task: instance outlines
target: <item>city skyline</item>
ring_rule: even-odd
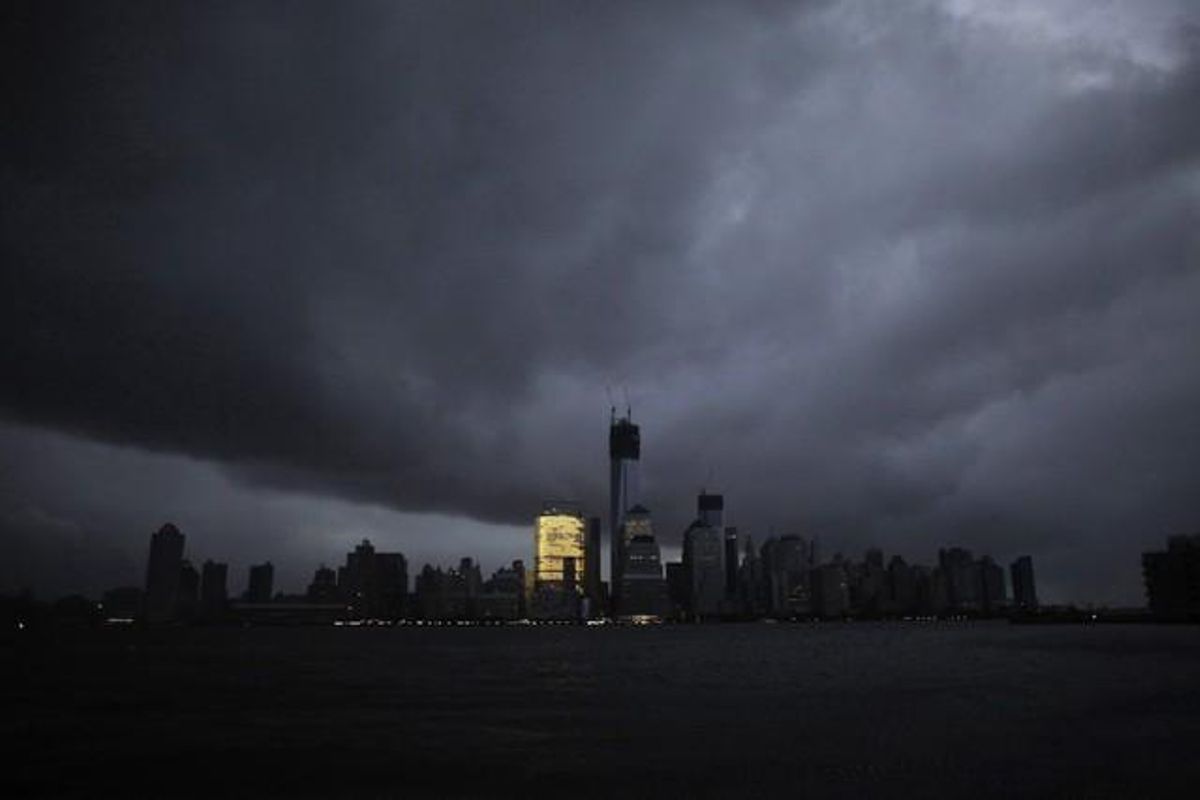
[[[771,531],[816,536],[848,554],[875,547],[923,561],[948,541],[1001,561],[1032,553],[1042,602],[1142,603],[1140,554],[1200,525],[1200,359],[1200,217],[1200,12],[1189,2],[1010,4],[923,0],[911,3],[690,4],[681,10],[627,3],[362,5],[335,16],[320,4],[164,7],[151,14],[94,4],[16,4],[6,15],[0,58],[10,109],[0,130],[0,251],[0,589],[51,595],[139,581],[145,535],[170,519],[205,542],[192,565],[214,557],[236,570],[272,560],[277,585],[303,585],[305,569],[368,539],[417,563],[453,564],[464,553],[495,566],[528,549],[530,521],[545,498],[570,497],[603,518],[611,481],[602,428],[610,406],[644,423],[640,489],[665,560],[676,560],[697,490],[722,491],[736,524],[759,540]]]
[[[543,500],[540,512],[532,518],[529,528],[532,532],[532,546],[528,552],[515,552],[511,558],[501,557],[495,565],[501,571],[517,561],[526,561],[532,579],[528,588],[533,587],[540,572],[543,519],[563,519],[564,514],[578,518],[578,544],[570,546],[579,550],[579,574],[574,579],[583,594],[587,573],[581,556],[591,524],[597,525],[596,537],[603,531],[603,546],[597,541],[596,548],[600,570],[591,580],[604,580],[605,594],[610,602],[613,596],[610,567],[622,552],[616,543],[622,540],[611,538],[610,530],[623,529],[626,514],[634,512],[649,520],[651,512],[642,505],[642,496],[640,491],[641,469],[640,425],[632,424],[632,411],[629,407],[619,419],[613,407],[609,417],[609,514],[623,501],[634,505],[619,514],[614,525],[607,517],[588,516],[593,510],[574,499]],[[876,544],[868,544],[858,551],[839,546],[837,540],[795,528],[778,531],[773,525],[765,531],[752,531],[739,525],[725,526],[725,494],[712,492],[701,486],[696,497],[696,510],[690,523],[675,536],[665,535],[673,544],[662,547],[663,533],[661,523],[655,523],[653,537],[657,540],[656,551],[661,550],[661,564],[663,568],[687,560],[689,538],[694,530],[711,530],[717,538],[709,547],[718,557],[718,564],[713,568],[722,572],[727,569],[725,560],[731,541],[740,563],[742,558],[742,544],[757,534],[760,546],[766,540],[801,537],[815,551],[822,546],[828,548],[823,562],[814,556],[813,567],[829,562],[830,557],[852,561],[859,556],[879,550]],[[243,593],[247,598],[255,594],[252,587],[256,570],[263,568],[270,570],[267,586],[275,585],[280,596],[298,597],[311,575],[308,565],[290,565],[286,570],[285,586],[273,583],[274,564],[268,559],[262,563],[233,564],[235,575],[239,569],[248,571],[250,588]],[[465,559],[481,570],[489,566],[486,561],[477,561],[475,555],[464,553],[447,553],[442,559],[428,559],[423,562],[424,568],[451,569]],[[143,566],[148,576],[154,574],[156,541],[165,536],[178,536],[178,529],[173,522],[167,522],[153,535],[149,566]],[[97,596],[102,592],[135,585],[145,587],[148,598],[153,597],[149,576],[144,584],[131,580],[112,582],[106,585],[92,584],[90,594]],[[1052,593],[1041,605],[1116,605],[1090,600],[1063,600]],[[180,549],[172,558],[186,565],[202,563],[197,557],[177,543],[171,547]],[[1015,579],[1003,579],[1015,608],[1024,607],[1016,596]],[[892,555],[914,562],[929,554],[916,554],[899,550],[891,550]],[[1028,554],[1015,554],[1011,568],[1014,575],[1021,562],[1026,562],[1025,570],[1030,570]],[[56,593],[61,596],[89,592],[76,584]],[[222,557],[216,565],[224,572],[231,565],[229,559]],[[259,594],[256,602],[266,602],[273,595],[269,588],[265,595]],[[1125,604],[1130,607],[1139,607],[1144,604],[1144,597]],[[945,542],[936,547],[937,559],[943,557]],[[1144,579],[1136,564],[1129,567],[1139,575],[1144,592]],[[204,565],[206,569],[213,563],[205,549]],[[162,617],[162,610],[155,613],[147,610],[148,618]],[[717,576],[711,580],[724,583],[732,578]],[[370,546],[368,538],[363,538],[358,548]],[[721,590],[715,590],[713,604],[721,597]],[[20,591],[33,590],[30,585],[19,586]],[[560,572],[549,580],[562,581]],[[325,568],[326,560],[321,560],[318,572]],[[174,600],[158,601],[169,607]],[[623,459],[631,459],[634,466],[630,468]],[[624,538],[634,535],[635,531],[629,531]],[[952,550],[958,550],[958,543],[953,543]],[[562,570],[561,559],[556,569]],[[1049,585],[1055,585],[1052,575]],[[1003,554],[1000,562],[1007,563]],[[595,591],[590,596],[599,596]]]

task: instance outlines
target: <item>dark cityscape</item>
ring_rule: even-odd
[[[1173,798],[1194,796],[1200,773],[1200,329],[1200,8],[1188,0],[801,0],[792,3],[478,2],[16,2],[0,9],[0,198],[0,651],[4,691],[2,797],[702,797]]]
[[[702,490],[696,498],[696,517],[682,534],[682,560],[664,563],[655,535],[653,515],[637,495],[641,434],[629,415],[616,419],[610,427],[610,501],[606,549],[603,518],[586,515],[575,501],[546,501],[532,526],[532,551],[528,568],[523,557],[499,567],[485,580],[481,565],[468,555],[448,569],[425,564],[410,580],[405,554],[380,552],[366,538],[335,568],[320,564],[303,594],[275,591],[273,563],[250,565],[244,591],[231,593],[228,564],[207,559],[199,569],[185,558],[187,537],[170,522],[151,535],[145,585],[112,588],[99,600],[67,597],[54,608],[92,622],[113,625],[141,623],[378,624],[442,622],[640,624],[736,621],[1007,619],[1017,622],[1100,620],[1096,609],[1039,608],[1032,556],[1022,555],[1005,568],[990,557],[953,546],[939,549],[934,565],[910,564],[897,554],[886,560],[881,549],[869,548],[858,562],[839,553],[820,559],[818,541],[793,534],[769,535],[757,549],[751,534],[725,522],[725,496]],[[1106,621],[1200,621],[1200,536],[1170,536],[1167,551],[1143,554],[1147,609],[1100,610]],[[611,580],[603,580],[601,552],[610,552]],[[20,598],[11,598],[10,613],[19,618]],[[24,614],[33,609],[27,597]]]

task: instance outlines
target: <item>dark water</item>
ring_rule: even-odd
[[[856,624],[625,628],[384,628],[108,630],[62,634],[52,641],[7,643],[5,735],[17,760],[15,795],[209,797],[577,796],[1058,797],[1190,797],[1200,790],[1200,628],[1156,626],[1010,626],[1006,624]]]

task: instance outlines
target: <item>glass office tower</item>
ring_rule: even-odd
[[[535,588],[551,587],[560,588],[572,588],[581,593],[584,589],[584,577],[587,571],[586,521],[579,509],[570,503],[550,502],[544,504],[535,526],[534,571]]]
[[[614,409],[610,426],[610,484],[609,539],[611,554],[611,568],[610,583],[614,608],[618,606],[625,557],[624,546],[628,538],[621,534],[626,514],[637,501],[637,469],[640,457],[640,428],[632,423],[630,411],[624,418],[616,418]]]

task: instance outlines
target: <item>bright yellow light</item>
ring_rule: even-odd
[[[567,579],[567,559],[574,559],[574,581],[579,590],[583,588],[585,565],[585,521],[581,515],[551,511],[544,513],[537,518],[535,534],[535,582],[540,583],[552,582],[561,583]]]

